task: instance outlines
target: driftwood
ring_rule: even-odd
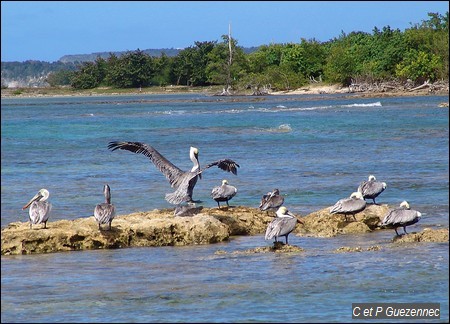
[[[448,81],[439,81],[432,83],[428,80],[422,84],[418,86],[410,80],[405,81],[407,82],[402,82],[394,80],[393,81],[375,82],[356,82],[356,80],[352,80],[352,83],[348,87],[350,93],[363,92],[401,92],[406,91],[411,92],[421,90],[427,88],[429,92],[444,91],[448,91]]]
[[[411,89],[408,90],[410,91],[414,91],[422,89],[426,87],[430,87],[430,84],[428,79],[427,81],[426,81],[421,85]]]
[[[223,88],[222,92],[215,94],[215,96],[229,96],[233,95],[231,91],[231,87],[225,87],[227,88]]]

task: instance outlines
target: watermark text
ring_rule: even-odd
[[[352,319],[440,319],[440,303],[352,303]]]

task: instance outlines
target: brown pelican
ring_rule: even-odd
[[[338,200],[330,209],[330,214],[344,214],[347,221],[347,215],[350,214],[352,215],[355,221],[356,221],[355,213],[356,214],[364,210],[366,206],[366,203],[361,193],[359,192],[353,192],[350,197]]]
[[[228,180],[224,179],[221,186],[217,186],[212,189],[211,196],[211,197],[217,202],[219,210],[220,208],[220,203],[221,201],[225,201],[228,207],[229,205],[228,201],[232,199],[236,194],[237,192],[237,188],[233,186],[228,184]]]
[[[169,193],[165,195],[165,199],[170,203],[175,204],[179,204],[183,202],[194,203],[192,197],[194,188],[199,177],[201,178],[202,172],[211,167],[216,166],[225,171],[231,172],[236,175],[238,164],[232,160],[228,159],[222,159],[211,163],[202,168],[200,166],[198,158],[199,150],[194,147],[190,147],[190,158],[193,163],[192,169],[188,171],[183,171],[169,161],[154,148],[147,144],[139,142],[123,142],[115,141],[109,143],[108,148],[113,151],[119,149],[127,150],[135,153],[142,154],[148,157],[161,172],[165,175],[171,186],[176,189],[173,193]]]
[[[32,228],[32,224],[38,224],[42,223],[44,224],[43,228],[46,228],[46,224],[50,214],[52,208],[52,204],[46,200],[49,198],[49,191],[46,189],[40,189],[38,193],[25,205],[21,209],[24,210],[30,206],[29,213],[30,225],[30,229]]]
[[[279,189],[275,189],[271,192],[266,193],[268,194],[262,196],[259,208],[261,211],[265,211],[271,209],[276,209],[283,205],[284,201],[284,197],[280,195]]]
[[[105,198],[105,203],[103,203],[97,204],[94,210],[94,216],[97,222],[98,222],[98,227],[100,231],[101,229],[101,224],[109,224],[109,230],[111,230],[111,225],[112,221],[116,215],[115,205],[111,204],[111,199],[110,188],[108,184],[105,184],[103,190]]]
[[[398,237],[397,227],[403,227],[405,234],[409,234],[406,231],[406,226],[408,226],[417,223],[421,217],[421,213],[415,210],[411,210],[408,201],[403,201],[400,205],[400,207],[389,211],[384,218],[381,225],[390,228],[394,228],[395,231]]]
[[[388,185],[384,182],[377,181],[374,175],[370,175],[368,178],[368,181],[362,181],[357,190],[359,192],[362,194],[364,199],[369,198],[367,199],[372,199],[374,204],[376,204],[375,199],[375,198],[385,190],[387,186]]]
[[[281,206],[276,213],[277,217],[272,220],[269,224],[266,230],[265,237],[265,241],[270,239],[275,238],[275,243],[278,242],[279,237],[285,236],[287,246],[288,242],[288,236],[295,228],[297,222],[304,224],[303,222],[292,213],[284,206]]]

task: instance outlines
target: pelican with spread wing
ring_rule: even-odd
[[[131,152],[144,155],[149,158],[154,165],[161,171],[175,190],[173,193],[166,193],[165,198],[170,204],[180,204],[184,202],[194,203],[192,197],[194,188],[198,179],[205,170],[215,166],[223,170],[237,175],[237,169],[239,166],[236,162],[230,159],[221,159],[208,164],[201,169],[198,157],[199,153],[198,148],[190,147],[190,158],[193,163],[191,170],[183,171],[168,160],[153,147],[145,143],[137,142],[114,141],[109,143],[108,148],[113,151],[118,149],[127,150]]]

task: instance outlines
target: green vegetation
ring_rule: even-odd
[[[357,32],[343,33],[330,41],[324,42],[303,39],[298,43],[273,44],[260,46],[257,50],[247,54],[230,35],[223,35],[221,42],[213,41],[197,42],[192,46],[179,51],[178,54],[170,57],[163,53],[159,56],[152,56],[141,50],[129,51],[119,57],[111,52],[107,58],[99,56],[94,61],[78,63],[75,69],[60,69],[47,77],[47,81],[51,86],[70,85],[74,89],[93,89],[97,87],[128,88],[142,88],[152,86],[164,87],[169,85],[194,87],[205,86],[218,86],[236,89],[252,89],[254,94],[260,94],[268,90],[289,90],[313,82],[339,83],[343,85],[348,85],[363,82],[374,83],[393,80],[420,84],[426,81],[448,80],[449,45],[448,12],[443,16],[437,13],[428,13],[429,19],[414,25],[404,31],[394,30],[387,26],[380,29],[375,27],[372,33]]]

